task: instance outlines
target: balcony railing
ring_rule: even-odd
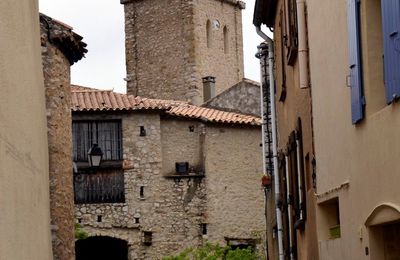
[[[79,173],[74,175],[74,195],[76,204],[95,203],[121,203],[125,202],[124,187],[124,176],[122,170],[113,170],[111,171],[105,171],[93,173]]]

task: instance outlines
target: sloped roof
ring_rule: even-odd
[[[163,110],[165,114],[170,116],[197,119],[208,122],[236,124],[261,125],[261,119],[258,117],[236,113],[223,111],[215,109],[195,106],[183,101],[167,100],[143,98],[141,97],[131,95],[116,93],[110,90],[104,90],[94,89],[73,85],[71,86],[72,98],[72,111],[76,112],[91,111],[122,111],[145,110]]]
[[[42,44],[47,41],[51,43],[56,45],[62,51],[69,61],[71,65],[83,58],[88,51],[87,48],[87,44],[82,41],[83,37],[74,32],[72,27],[62,22],[52,18],[44,14],[40,13],[41,38]]]
[[[273,27],[276,13],[277,1],[278,0],[256,0],[253,18],[253,24],[256,26],[261,26],[261,24],[265,24],[268,27]]]
[[[191,105],[187,104],[182,104],[177,106],[172,106],[167,112],[169,115],[185,117],[191,118],[198,119],[209,122],[224,123],[241,124],[260,125],[261,123],[261,119],[254,116],[241,114],[232,112],[228,112],[215,109],[196,106]]]
[[[71,89],[72,93],[72,111],[112,111],[135,110],[148,109],[161,110],[165,110],[171,107],[172,104],[176,103],[176,101],[143,98],[130,95],[122,94],[114,92],[111,90],[102,90],[89,88],[80,86],[72,85]]]

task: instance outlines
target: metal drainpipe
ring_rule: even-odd
[[[308,52],[307,39],[306,28],[305,5],[305,0],[297,0],[297,14],[298,32],[299,48],[298,46],[299,65],[300,88],[309,88],[308,62]]]
[[[267,62],[268,56],[264,52],[264,46],[259,45],[256,57],[260,59],[261,80],[260,91],[260,107],[262,123],[262,146],[263,176],[267,176],[268,173],[267,168],[269,165],[267,166],[268,163],[266,159],[267,152],[266,141],[266,134],[268,134],[265,129],[268,129],[268,116],[265,115],[266,111],[264,110],[268,110],[268,105],[269,107],[268,101],[264,100],[264,90],[263,86],[266,85],[268,80],[266,79],[268,72],[267,74],[266,68],[268,61]],[[267,202],[268,192],[270,191],[270,187],[264,187],[264,195],[265,217],[266,228],[268,224]],[[270,260],[269,259],[268,251],[269,253],[268,244],[268,232],[267,228],[265,233],[266,237],[265,252],[266,260]]]
[[[277,133],[276,118],[275,95],[275,84],[273,71],[274,65],[274,47],[273,40],[270,38],[262,31],[260,26],[256,26],[256,30],[257,34],[265,40],[268,44],[269,78],[270,95],[271,109],[272,131],[272,139],[273,161],[273,165],[274,173],[273,175],[274,179],[275,196],[276,212],[278,235],[278,244],[279,260],[284,260],[285,258],[283,246],[283,233],[282,216],[282,212],[280,208],[280,182],[278,168],[277,143]]]

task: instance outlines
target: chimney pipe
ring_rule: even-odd
[[[203,96],[204,102],[205,102],[214,97],[215,97],[215,86],[216,78],[212,76],[207,76],[202,78],[203,86]]]

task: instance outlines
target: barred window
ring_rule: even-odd
[[[121,122],[118,120],[111,120],[107,121],[73,121],[73,161],[88,161],[88,151],[93,144],[97,144],[103,152],[103,161],[112,160],[122,160],[122,149],[121,126]]]

